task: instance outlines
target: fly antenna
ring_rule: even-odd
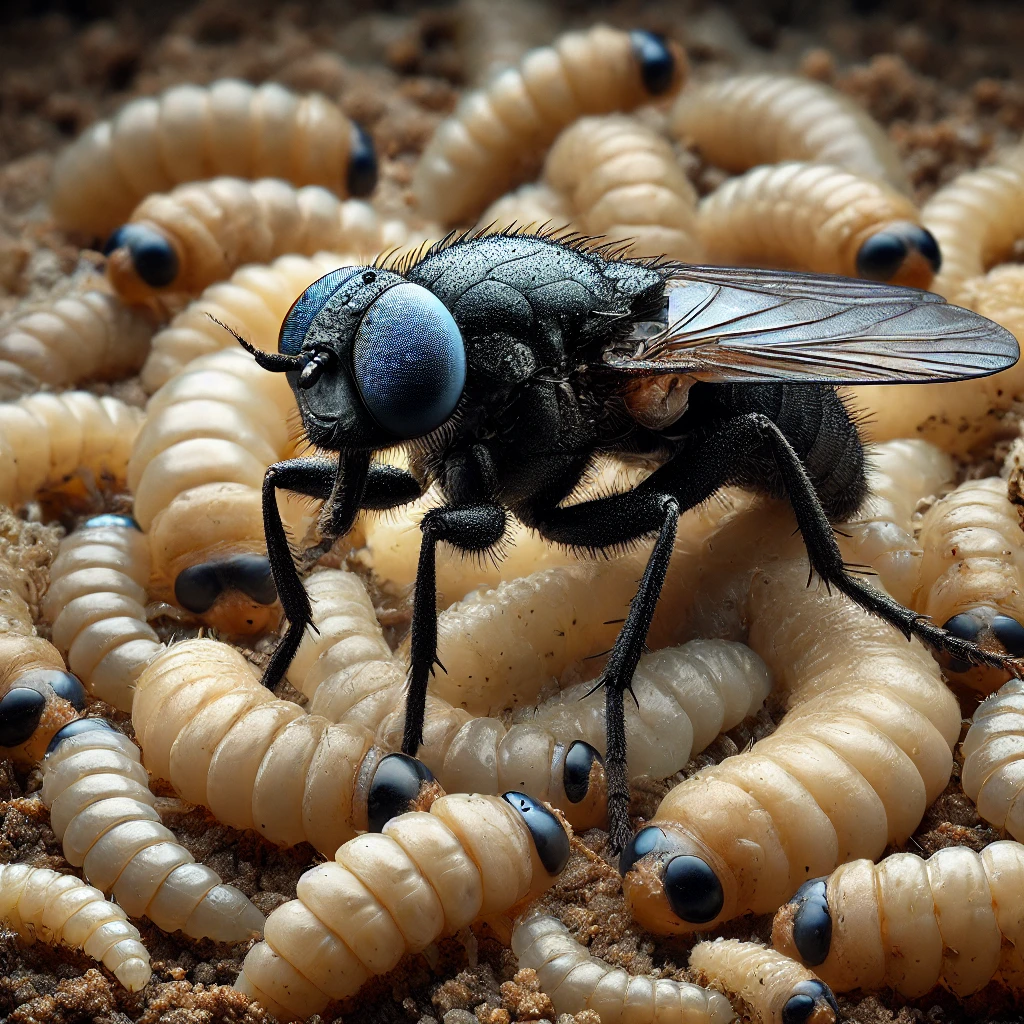
[[[240,345],[255,358],[256,362],[263,368],[271,372],[284,372],[301,370],[306,366],[307,358],[303,355],[289,355],[265,352],[253,345],[245,339],[235,330],[207,312],[209,318],[233,336]]]

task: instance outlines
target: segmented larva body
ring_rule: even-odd
[[[104,291],[93,289],[80,294],[63,297],[45,308],[39,308],[13,320],[0,331],[0,359],[18,366],[39,383],[55,388],[66,387],[94,379],[114,379],[129,376],[140,368],[147,355],[153,324],[141,313],[124,306],[118,298]],[[0,390],[0,396],[6,400],[17,395],[6,396]]]
[[[551,46],[530,51],[517,68],[510,68],[495,77],[486,88],[466,95],[453,116],[441,124],[426,147],[414,176],[413,188],[421,213],[446,225],[472,222],[490,202],[517,184],[534,176],[548,147],[562,129],[584,115],[626,111],[677,91],[687,70],[681,48],[647,32],[626,33],[599,24],[585,32],[566,33]]]
[[[667,793],[649,826],[638,833],[622,860],[626,895],[637,921],[655,933],[681,933],[707,927],[749,911],[760,913],[775,909],[803,882],[855,857],[877,857],[889,843],[906,840],[948,781],[960,725],[960,705],[943,683],[936,663],[918,642],[910,643],[879,619],[862,612],[820,584],[808,588],[806,556],[777,564],[754,575],[750,596],[750,646],[765,658],[791,707],[776,733],[756,743],[751,749],[695,774]]]
[[[1018,656],[1024,654],[1024,536],[1017,508],[1009,501],[1006,481],[1000,478],[966,481],[928,510],[922,518],[919,541],[924,551],[920,579],[912,606],[960,636],[967,637],[987,647]],[[962,680],[989,693],[1008,677],[1004,670],[954,664],[949,668],[963,673]]]
[[[537,231],[543,228],[558,229],[574,229],[572,213],[567,198],[544,183],[529,183],[498,198],[480,215],[478,222],[483,228],[495,231],[522,229]]]
[[[925,860],[911,853],[896,853],[875,864],[866,859],[844,864],[828,877],[807,882],[776,916],[771,937],[775,947],[807,964],[836,991],[891,988],[909,998],[921,996],[940,984],[961,998],[977,991],[995,977],[1017,994],[1024,989],[1024,924],[1019,909],[1024,881],[1024,846],[1003,840],[987,846],[980,854],[966,847],[946,847]]]
[[[59,552],[50,569],[50,585],[42,604],[43,615],[52,625],[52,641],[93,696],[126,713],[131,711],[134,683],[145,664],[164,648],[154,630],[148,625],[145,606],[150,575],[149,542],[132,519],[123,516],[105,515],[92,518],[62,541]]]
[[[14,402],[0,403],[0,504],[16,507],[30,500],[44,488],[66,490],[73,481],[85,482],[89,487],[97,484],[122,485],[131,447],[145,417],[143,411],[112,397],[98,397],[82,390],[58,394],[33,394]]]
[[[151,977],[150,959],[137,929],[129,922],[124,909],[107,901],[102,892],[71,875],[64,875],[45,868],[33,868],[23,864],[2,864],[0,868],[0,918],[26,942],[40,941],[81,949],[88,955],[104,964],[124,987],[133,992],[143,989]]]
[[[745,1018],[761,1024],[839,1024],[842,1018],[832,991],[810,971],[794,960],[758,943],[719,938],[697,944],[691,952],[690,967],[703,983],[724,992]]]
[[[402,221],[382,219],[371,206],[359,200],[342,201],[321,186],[297,188],[276,178],[253,181],[222,176],[211,181],[184,183],[169,193],[149,195],[133,212],[130,220],[115,231],[106,244],[108,279],[124,302],[135,303],[166,295],[196,295],[213,283],[224,280],[245,263],[264,263],[288,253],[312,255],[321,250],[353,252],[358,266],[371,262],[382,251],[408,243],[410,231]]]
[[[670,121],[673,134],[698,148],[707,161],[728,171],[741,172],[758,165],[798,160],[832,164],[858,174],[886,181],[902,191],[910,192],[910,184],[897,151],[882,128],[863,108],[828,85],[796,77],[771,74],[752,74],[732,77],[723,81],[687,88],[676,101]]]
[[[723,995],[694,984],[663,978],[630,975],[624,968],[617,968],[590,954],[587,948],[573,939],[564,924],[554,916],[532,913],[516,922],[510,944],[521,969],[535,970],[541,990],[549,996],[557,1014],[575,1014],[587,1009],[598,1013],[603,1024],[624,1024],[628,1020],[672,1021],[676,1024],[727,1024],[737,1018],[732,1006]]]
[[[181,929],[187,936],[239,943],[262,933],[264,917],[237,888],[222,883],[220,875],[196,861],[161,822],[136,745],[103,719],[87,718],[73,723],[54,736],[42,767],[43,782],[41,798],[50,811],[51,826],[69,863],[82,869],[87,880],[103,892],[112,893],[121,908],[132,917],[146,916],[167,933]]]
[[[566,195],[576,225],[586,234],[601,236],[611,242],[630,242],[630,257],[666,257],[690,263],[703,260],[703,249],[698,236],[696,192],[680,166],[670,144],[663,137],[632,117],[612,115],[579,119],[562,132],[547,155],[543,178],[552,189]]]
[[[927,288],[940,261],[936,242],[921,225],[921,217],[913,202],[884,182],[830,164],[793,161],[757,167],[724,183],[699,203],[697,222],[700,240],[710,261],[718,264],[768,266],[869,278],[912,287]]]
[[[124,107],[113,120],[96,123],[60,155],[54,167],[50,207],[59,225],[104,237],[119,224],[146,195],[165,191],[180,183],[227,175],[250,178],[277,177],[298,185],[321,185],[340,195],[368,195],[376,184],[376,159],[370,138],[330,101],[316,94],[301,97],[272,82],[256,87],[241,81],[225,78],[208,86],[182,85],[167,90],[158,97],[138,99]]]
[[[267,919],[264,941],[248,952],[235,986],[282,1020],[303,1019],[324,1009],[330,1001],[354,996],[368,979],[391,971],[407,953],[418,953],[442,935],[453,934],[479,918],[516,911],[551,886],[569,859],[569,836],[559,820],[531,797],[509,792],[503,797],[460,794],[439,797],[428,809],[392,817],[377,834],[358,836],[338,848],[333,860],[312,869],[299,878],[296,899],[277,908]]]
[[[1024,836],[1024,800],[1019,799],[1024,783],[1024,685],[1020,679],[1011,679],[981,704],[976,710],[962,748],[964,761],[961,779],[965,794],[974,802],[981,817],[1019,840]]]
[[[150,354],[141,372],[141,381],[146,391],[152,394],[185,368],[193,359],[238,345],[234,337],[213,319],[220,320],[258,348],[275,352],[282,322],[290,307],[308,286],[326,274],[352,261],[355,257],[319,253],[311,257],[288,255],[280,257],[268,265],[242,266],[226,281],[211,285],[153,338]]]

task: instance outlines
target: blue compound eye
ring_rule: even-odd
[[[348,266],[331,272],[311,284],[299,297],[292,306],[284,320],[279,338],[278,349],[282,354],[294,355],[299,352],[312,323],[334,293],[347,281],[360,272],[361,268]]]
[[[119,248],[127,247],[135,271],[140,279],[151,287],[163,287],[173,283],[179,272],[179,262],[177,254],[168,239],[158,231],[145,225],[128,223],[119,228],[109,237],[103,252],[108,255]]]
[[[421,286],[405,283],[388,289],[370,305],[356,334],[353,350],[355,380],[367,409],[381,427],[400,438],[414,438],[429,433],[445,421],[455,408],[462,393],[466,377],[466,353],[460,330],[450,312],[436,296]]]

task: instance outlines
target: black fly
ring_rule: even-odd
[[[263,503],[269,558],[289,627],[263,677],[272,686],[282,677],[310,620],[310,605],[290,553],[275,496],[278,487],[323,499],[322,543],[305,554],[312,561],[349,530],[360,509],[389,509],[411,502],[436,482],[445,502],[424,516],[412,622],[411,661],[403,751],[414,755],[420,745],[427,685],[436,660],[435,548],[440,541],[467,552],[488,552],[500,543],[511,515],[552,541],[591,553],[656,536],[647,566],[606,666],[608,800],[612,842],[621,849],[630,839],[623,704],[663,584],[679,516],[727,485],[740,485],[791,501],[814,573],[903,632],[967,662],[1004,660],[938,627],[848,572],[829,523],[852,517],[867,494],[861,439],[834,387],[839,384],[929,382],[989,375],[1014,364],[1018,345],[1004,328],[929,293],[858,280],[783,272],[629,261],[578,238],[510,233],[449,239],[401,267],[342,268],[317,281],[298,299],[283,323],[277,355],[249,349],[263,368],[288,374],[308,437],[317,448],[338,453],[338,459],[300,458],[272,465],[264,478]],[[648,479],[626,493],[563,506],[598,454],[643,456],[660,464]],[[371,461],[376,452],[407,448],[412,472]]]

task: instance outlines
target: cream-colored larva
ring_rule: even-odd
[[[819,584],[808,587],[806,556],[775,563],[754,575],[750,590],[750,646],[764,658],[791,707],[776,732],[744,752],[691,776],[668,793],[648,827],[639,832],[622,858],[626,894],[637,920],[654,933],[687,933],[746,913],[775,910],[801,883],[855,857],[877,857],[889,843],[905,840],[918,825],[926,809],[945,787],[952,769],[952,749],[960,730],[960,709],[927,651]]]
[[[0,504],[17,507],[32,499],[43,488],[70,492],[74,484],[94,489],[98,484],[122,485],[131,446],[144,418],[143,411],[112,397],[98,397],[83,390],[58,394],[34,394],[13,402],[0,403]]]
[[[220,875],[196,861],[161,822],[136,745],[103,719],[85,718],[55,734],[42,766],[42,802],[49,808],[51,825],[69,863],[80,868],[88,881],[104,892],[112,893],[121,909],[133,917],[146,916],[167,933],[181,929],[187,936],[236,943],[262,934],[264,917],[237,888],[222,883]]]
[[[518,67],[501,72],[483,89],[466,95],[453,116],[441,124],[426,147],[414,176],[413,188],[421,213],[446,225],[472,222],[490,202],[517,184],[534,176],[548,147],[562,129],[581,116],[631,109],[677,91],[687,70],[682,49],[647,31],[627,33],[599,24],[585,32],[566,33],[551,46],[530,51]]]
[[[554,12],[547,6],[534,0],[461,0],[457,6],[458,20],[457,38],[469,86],[482,87],[497,74],[518,65],[528,51],[540,45],[553,34],[556,24]]]
[[[687,87],[677,100],[671,115],[671,128],[678,137],[698,148],[707,161],[728,171],[741,172],[758,165],[798,160],[833,164],[859,174],[887,181],[902,191],[909,192],[909,182],[898,153],[881,126],[860,106],[828,85],[796,77],[772,74],[739,75],[719,82]]]
[[[478,223],[485,229],[492,231],[513,230],[570,229],[574,228],[571,208],[566,197],[544,183],[529,183],[498,198],[480,215]]]
[[[549,915],[531,913],[517,921],[512,935],[511,946],[521,969],[534,969],[542,991],[549,996],[557,1014],[575,1014],[587,1009],[598,1013],[603,1024],[625,1024],[630,1020],[671,1021],[675,1024],[728,1024],[737,1017],[729,1000],[721,994],[695,984],[663,978],[630,975],[624,968],[617,968],[590,954],[587,948],[573,939],[562,921]]]
[[[54,167],[50,207],[59,225],[102,237],[124,221],[138,202],[151,193],[165,191],[177,184],[226,174],[248,178],[277,177],[299,185],[321,185],[340,195],[366,196],[376,184],[376,159],[370,138],[331,102],[320,95],[299,96],[271,82],[257,87],[239,80],[222,79],[209,86],[180,85],[158,95],[129,102],[112,120],[96,123],[60,155]]]
[[[381,833],[359,836],[339,847],[333,860],[305,872],[297,884],[297,899],[278,907],[267,919],[264,941],[248,952],[235,986],[282,1020],[302,1019],[322,1011],[330,1001],[354,996],[368,979],[391,971],[406,954],[420,952],[442,935],[455,933],[483,916],[514,913],[552,885],[568,861],[570,846],[566,827],[540,803],[521,793],[506,793],[504,797],[458,794],[439,797],[427,811],[401,814],[384,823]]]
[[[710,261],[718,264],[775,267],[866,278],[919,288],[928,287],[941,259],[934,238],[923,228],[917,207],[904,195],[882,181],[829,164],[792,161],[758,167],[727,181],[699,203],[697,222],[700,240]]]
[[[95,697],[126,713],[131,711],[134,682],[146,663],[164,648],[156,633],[148,624],[145,607],[150,576],[149,542],[132,519],[116,515],[102,515],[89,520],[63,540],[50,572],[50,584],[42,604],[43,615],[52,625],[52,640],[86,688]]]
[[[133,992],[145,987],[151,976],[150,960],[137,929],[129,922],[123,908],[107,901],[102,892],[74,877],[43,868],[34,868],[21,864],[2,864],[0,868],[0,918],[26,942],[38,940],[80,949],[105,965],[124,987]]]
[[[826,878],[809,881],[776,916],[771,937],[775,947],[807,964],[836,991],[891,988],[908,998],[920,997],[940,984],[959,997],[973,994],[995,978],[1016,994],[1024,990],[1024,922],[1019,911],[1024,881],[1024,847],[1015,842],[999,841],[978,853],[966,847],[946,847],[925,860],[911,853],[896,853],[875,864],[866,859],[844,864]]]
[[[796,961],[758,943],[719,938],[697,944],[690,953],[690,968],[703,983],[725,993],[744,1018],[760,1024],[839,1024],[842,1017],[832,991],[809,970]]]
[[[670,144],[662,136],[634,118],[622,115],[583,118],[570,125],[554,142],[545,162],[543,178],[549,187],[566,197],[574,224],[586,234],[599,236],[611,243],[629,243],[629,257],[666,257],[686,262],[700,262],[705,257],[698,235],[697,194],[680,166]]]
[[[153,325],[145,315],[122,304],[117,297],[97,288],[66,296],[47,306],[34,309],[12,320],[0,330],[0,360],[16,365],[37,382],[53,388],[62,388],[97,379],[114,379],[129,376],[140,368],[147,356]],[[0,398],[7,400],[18,396],[0,391]]]
[[[353,252],[356,265],[367,264],[383,251],[409,243],[410,231],[402,221],[383,219],[370,205],[359,200],[342,201],[320,186],[295,187],[276,178],[253,181],[223,176],[210,181],[185,183],[166,194],[150,195],[135,209],[127,223],[118,228],[106,245],[108,279],[122,300],[130,304],[168,295],[198,295],[205,287],[226,279],[243,264],[264,264],[284,254],[312,255],[322,250]]]

